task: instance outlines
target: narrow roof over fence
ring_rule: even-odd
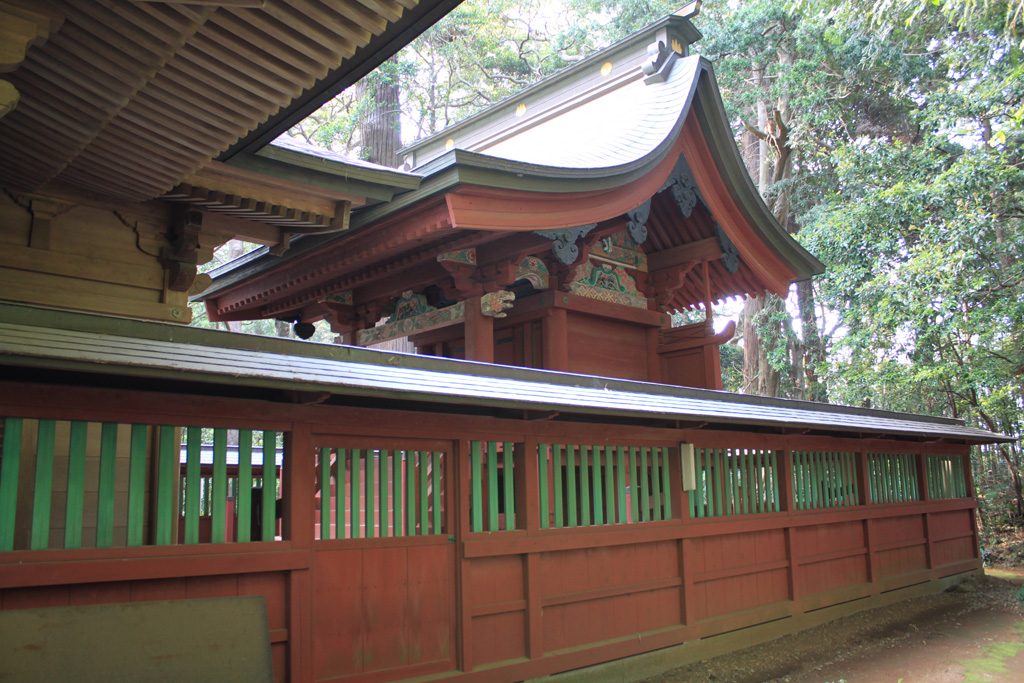
[[[245,386],[450,405],[556,411],[567,416],[613,416],[630,419],[696,421],[714,425],[790,428],[987,443],[1011,439],[966,425],[960,420],[887,412],[596,377],[293,341],[11,305],[0,305],[0,365],[11,367],[39,367],[76,372],[99,373],[233,386]]]

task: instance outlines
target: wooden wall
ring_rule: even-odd
[[[402,680],[430,674],[461,680],[512,681],[590,665],[801,615],[831,605],[866,607],[886,592],[980,569],[966,446],[875,440],[501,419],[438,412],[424,413],[270,403],[241,400],[0,382],[0,416],[179,425],[199,424],[285,431],[282,534],[275,541],[155,545],[0,552],[0,609],[139,600],[256,594],[266,597],[277,680]],[[338,490],[319,466],[333,447],[407,450],[415,437],[418,448],[445,454],[443,523],[407,527],[404,536],[377,524],[375,538],[332,531],[320,538],[317,514],[334,517],[339,510],[312,492]],[[752,477],[772,509],[694,518],[681,484],[679,442],[689,442],[719,457],[745,458],[741,475],[756,463],[763,475]],[[668,491],[652,521],[596,513],[614,491],[631,505],[647,484],[615,462],[620,447],[663,453],[650,495]],[[918,464],[919,499],[892,503],[872,502],[866,456],[885,452],[911,456]],[[593,518],[553,524],[554,470],[543,467],[548,455],[592,466],[577,483],[592,482]],[[836,493],[851,483],[836,478],[855,463],[858,498],[831,496],[817,509],[796,509],[791,455],[796,452],[853,453],[853,460],[810,459],[823,491]],[[968,496],[938,498],[929,495],[926,459],[934,454],[954,459]],[[382,471],[407,476],[410,469],[378,467],[375,483],[345,500],[361,510],[363,521],[394,511],[394,498],[373,502],[367,492],[380,490]],[[490,462],[501,463],[501,488],[515,501],[514,520],[507,501],[501,515],[479,507],[495,491],[479,479],[496,476]],[[710,468],[705,483],[729,491]],[[428,478],[417,478],[419,491],[428,491]],[[568,445],[557,457],[549,445]]]

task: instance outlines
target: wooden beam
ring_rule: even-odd
[[[712,237],[684,244],[648,255],[649,271],[655,271],[679,266],[693,262],[700,263],[719,259],[724,255],[716,237]]]

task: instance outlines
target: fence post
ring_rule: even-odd
[[[292,549],[309,551],[306,567],[293,569],[289,575],[288,616],[289,680],[296,681],[313,680],[312,582],[311,578],[312,548],[314,533],[314,503],[313,494],[315,481],[314,454],[310,425],[296,422],[285,435],[283,470],[283,508],[282,535],[290,541]]]

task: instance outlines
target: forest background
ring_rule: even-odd
[[[1017,442],[979,448],[973,457],[984,545],[991,561],[1024,566],[1024,257],[1024,0],[753,0],[704,2],[695,21],[704,37],[692,48],[712,62],[739,148],[755,184],[781,224],[826,265],[825,275],[793,286],[787,299],[770,296],[727,303],[719,313],[739,317],[737,340],[721,349],[727,390],[957,417],[987,429],[1018,437]],[[468,0],[412,44],[288,133],[312,145],[396,167],[400,145],[436,132],[680,8],[684,0]],[[287,327],[262,321],[253,330],[287,335]],[[237,246],[218,254],[218,263],[239,254]]]

